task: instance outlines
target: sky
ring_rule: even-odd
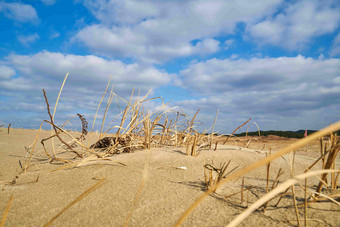
[[[42,92],[45,88],[51,106],[53,107],[66,73],[69,73],[56,112],[56,122],[60,123],[70,119],[75,121],[77,112],[84,115],[91,125],[99,102],[110,77],[114,92],[124,99],[128,99],[133,89],[143,95],[151,89],[150,97],[163,97],[163,101],[192,117],[198,108],[201,108],[197,119],[204,128],[210,128],[219,109],[215,132],[230,133],[239,125],[251,117],[250,131],[256,130],[256,124],[263,130],[283,130],[320,129],[340,119],[340,0],[298,0],[294,1],[274,0],[86,0],[37,0],[15,1],[1,0],[0,8],[0,123],[10,124],[17,128],[39,128],[41,121],[49,118]],[[121,110],[115,105],[111,105],[108,120]],[[154,101],[145,108],[154,109],[160,105],[160,101]],[[70,123],[68,127],[79,129],[79,118],[76,123]],[[99,122],[105,107],[104,104],[98,116]]]

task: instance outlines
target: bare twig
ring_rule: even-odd
[[[53,127],[56,134],[56,135],[60,141],[68,147],[71,151],[75,153],[78,157],[83,158],[83,156],[81,155],[76,151],[68,144],[63,140],[61,138],[58,134],[58,132],[55,124],[54,123],[52,115],[51,115],[48,101],[45,90],[43,88],[43,91],[47,107],[48,115],[49,115],[51,120],[51,124]]]

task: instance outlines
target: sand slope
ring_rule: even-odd
[[[132,207],[134,198],[140,185],[146,163],[148,163],[147,179],[142,191],[140,199],[134,207],[129,226],[172,226],[186,209],[203,193],[204,184],[203,165],[207,163],[213,163],[217,166],[231,159],[230,170],[235,167],[241,168],[255,161],[265,157],[265,153],[260,153],[253,150],[230,145],[220,146],[217,151],[203,149],[198,157],[185,156],[183,148],[167,147],[138,151],[128,154],[121,154],[110,157],[111,161],[103,161],[84,166],[57,171],[51,171],[66,165],[48,163],[39,143],[37,153],[32,160],[32,165],[27,173],[21,174],[14,185],[9,184],[20,171],[19,160],[23,161],[26,154],[24,147],[29,145],[33,142],[36,131],[20,129],[14,129],[7,135],[7,129],[0,128],[0,218],[10,196],[15,195],[5,226],[42,226],[60,211],[100,179],[105,178],[105,183],[86,197],[67,210],[53,222],[52,226],[121,226]],[[265,194],[266,180],[266,169],[263,167],[245,176],[245,187],[252,187],[245,195],[242,204],[240,194],[225,199],[225,197],[241,190],[241,179],[229,183],[217,191],[217,194],[209,197],[200,204],[185,222],[184,226],[223,226],[227,224],[247,207],[247,199],[249,205]],[[291,196],[286,196],[276,209],[272,206],[278,201],[273,199],[265,213],[259,210],[242,222],[241,226],[296,226],[296,218]],[[309,226],[340,226],[340,207],[330,202],[312,203],[308,210]],[[289,156],[278,159],[271,164],[271,179],[273,181],[280,167],[284,172],[279,181],[283,181],[289,178]],[[306,157],[302,152],[296,157],[295,174],[302,173],[304,169],[313,162],[313,154]],[[298,204],[303,204],[303,192],[297,185]],[[309,190],[312,191],[318,181],[314,179],[309,179]],[[41,138],[47,137],[50,133],[43,130]],[[301,219],[303,219],[303,208],[299,207]]]

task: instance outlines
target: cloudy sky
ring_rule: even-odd
[[[55,118],[59,122],[75,118],[76,113],[84,114],[90,124],[110,76],[114,91],[123,98],[128,96],[134,88],[144,94],[152,88],[152,97],[161,96],[172,106],[179,106],[190,116],[200,107],[199,120],[209,129],[218,108],[220,112],[216,128],[219,132],[228,133],[250,117],[264,130],[279,130],[320,129],[340,119],[340,2],[336,0],[298,0],[294,1],[274,0],[85,0],[24,0],[13,1],[5,0],[0,3],[0,122],[26,128],[38,128],[42,119],[48,119],[42,89],[46,89],[51,105],[53,106],[66,73],[70,73],[62,94]],[[118,107],[112,106],[112,116]],[[254,123],[250,130],[257,129]],[[151,108],[159,104],[153,103]]]

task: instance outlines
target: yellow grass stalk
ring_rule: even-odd
[[[72,206],[84,198],[92,192],[101,186],[102,186],[106,179],[104,178],[103,178],[100,180],[84,192],[67,206],[45,224],[44,227],[50,226],[53,222],[56,219],[65,211]]]
[[[329,200],[337,205],[339,205],[340,207],[340,203],[329,196],[326,195],[321,193],[315,192],[312,193],[319,195],[321,197],[323,197],[327,199],[328,200]],[[340,196],[340,192],[339,194],[333,195],[331,195],[335,197]],[[340,170],[337,171],[340,172]],[[310,201],[313,202],[315,201]]]
[[[226,144],[226,143],[229,139],[232,135],[233,136],[236,131],[241,128],[249,122],[252,118],[249,118],[248,120],[241,125],[236,128],[232,133],[233,134],[230,134],[224,142],[223,145]]]
[[[90,139],[88,141],[88,146],[90,146],[90,143],[91,137],[94,127],[98,112],[101,105],[102,101],[104,98],[110,83],[110,81],[112,77],[112,75],[111,75],[108,82],[105,90],[99,103],[96,111],[92,126],[90,135]]]
[[[43,120],[36,135],[35,139],[33,143],[32,149],[30,153],[29,159],[26,161],[25,159],[25,165],[23,169],[24,173],[25,172],[28,170],[32,156],[36,145],[37,141],[39,137],[40,132],[43,124]],[[52,158],[47,152],[46,152],[49,157]]]
[[[103,134],[103,129],[107,114],[108,111],[112,101],[113,97],[116,94],[113,91],[113,87],[112,87],[107,103],[104,113],[103,120],[102,118],[102,123],[100,132],[100,136],[99,139],[101,139],[103,135],[102,132]]]
[[[63,89],[65,83],[69,75],[69,73],[67,73],[65,77],[59,92],[55,105],[52,117],[52,121],[54,121],[54,118],[57,107],[61,93]],[[53,153],[55,156],[55,151],[54,142],[53,138],[51,140]],[[53,135],[53,126],[51,126],[51,135]]]
[[[254,203],[248,208],[239,215],[231,222],[226,226],[229,227],[233,227],[238,225],[239,224],[247,217],[253,212],[260,207],[266,202],[273,198],[280,193],[284,191],[288,188],[302,180],[312,176],[321,174],[326,173],[337,172],[337,170],[319,170],[317,171],[313,171],[305,173],[302,174],[288,180],[283,183],[276,188],[265,195]]]
[[[340,130],[340,121],[332,125],[327,127],[319,131],[314,133],[309,136],[299,140],[283,149],[265,158],[245,167],[242,169],[228,176],[213,187],[200,196],[196,200],[182,215],[175,224],[175,226],[180,226],[189,215],[201,202],[218,188],[233,179],[240,177],[261,166],[265,165],[271,161],[276,159],[297,149],[305,145],[309,142],[325,135],[327,135],[334,131]]]
[[[11,206],[13,200],[13,196],[12,194],[8,202],[3,215],[0,225],[0,227],[4,227],[5,223],[6,220]]]
[[[121,128],[122,128],[127,117],[129,111],[128,111],[130,107],[132,99],[134,92],[134,88],[131,94],[130,99],[124,111],[123,118],[122,116],[120,127],[119,127],[116,135],[118,138]]]
[[[195,133],[194,137],[193,138],[193,143],[191,149],[191,154],[190,152],[191,156],[195,156],[197,154],[195,152],[197,144],[198,140],[197,142],[198,138],[198,133]]]
[[[214,129],[216,122],[219,111],[219,110],[218,108],[216,114],[212,128],[211,134],[210,137],[210,142],[209,147],[211,150],[213,142]]]
[[[270,165],[271,163],[270,162],[266,164],[266,174],[267,172],[266,179],[266,184],[267,182],[266,187],[266,193],[268,193],[269,189],[269,185],[270,169]],[[267,207],[268,203],[266,203],[264,207],[263,213],[264,211],[265,213],[265,211]],[[269,152],[269,155],[271,155],[271,149]],[[267,157],[267,154],[266,155]]]
[[[300,223],[300,218],[298,212],[297,204],[296,199],[295,189],[294,185],[291,185],[292,192],[293,196],[293,200],[295,213],[297,220],[298,225],[299,227],[301,226]]]
[[[77,166],[80,162],[75,162],[77,163],[73,163],[69,165],[60,167],[60,168],[55,169],[50,172],[53,172],[61,170],[73,167],[73,166]]]
[[[160,98],[158,97],[146,99],[149,94],[151,91],[150,89],[145,96],[142,99],[135,103],[133,107],[131,109],[131,106],[127,115],[122,118],[122,121],[126,121],[125,120],[132,110],[137,107],[137,111],[136,116],[132,119],[137,119],[130,121],[124,132],[124,134],[128,134],[130,133],[137,128],[137,126],[143,123],[144,125],[145,123],[145,121],[150,121],[150,116],[151,116],[159,111],[160,110],[158,110],[153,113],[151,113],[145,114],[143,119],[141,120],[139,120],[139,119],[141,115],[139,109],[140,109],[140,105],[141,103],[156,99]],[[130,107],[131,99],[130,102],[128,104]],[[164,108],[164,106],[160,107],[163,108]],[[121,123],[121,124],[122,125],[124,122]],[[157,118],[158,114],[156,117]]]
[[[115,128],[117,128],[120,126],[111,126],[112,123],[119,117],[124,113],[122,112],[119,113],[119,114],[115,116],[111,122],[106,129],[104,133],[104,138],[106,134],[111,130]]]
[[[130,104],[130,102],[129,102],[126,107],[123,113],[122,120],[121,118],[121,123],[116,134],[117,138],[118,137],[121,129],[124,124],[124,123],[126,119]]]
[[[308,203],[307,198],[307,178],[305,178],[305,192],[304,190],[305,194],[305,201],[304,206],[305,214],[304,218],[305,217],[304,221],[305,223],[305,227],[307,227],[307,201]]]
[[[297,222],[299,227],[301,226],[300,222],[300,218],[298,213],[298,209],[296,199],[295,188],[293,184],[291,187],[291,188],[293,196],[293,202],[295,211],[296,219],[297,217]],[[293,177],[294,173],[295,154],[295,151],[292,151],[294,152],[290,154],[290,174],[291,178]]]
[[[200,110],[200,108],[199,108],[194,115],[191,121],[189,123],[189,121],[187,118],[188,123],[188,125],[186,129],[184,131],[190,130],[188,131],[191,132],[192,132],[193,128],[194,121],[197,115]],[[184,114],[183,114],[186,118],[188,117]]]
[[[243,200],[244,196],[243,194],[244,192],[244,175],[242,178],[241,192],[241,203],[242,205],[244,198]]]
[[[238,194],[241,193],[245,192],[253,188],[249,186],[250,187],[247,187],[243,190],[241,190],[230,195],[225,196],[224,199],[226,199],[230,197]],[[243,202],[242,200],[241,205]]]
[[[340,150],[340,141],[339,139],[337,140],[336,136],[333,135],[333,132],[331,135],[331,144],[326,163],[323,166],[324,169],[334,169],[335,165],[336,157]],[[332,174],[331,177],[331,188],[334,189],[336,184],[334,180],[335,180],[335,174]],[[320,193],[323,186],[323,184],[320,180],[319,186],[318,184],[317,189],[316,191]],[[327,173],[325,173],[321,176],[321,180],[325,181],[327,176]]]

